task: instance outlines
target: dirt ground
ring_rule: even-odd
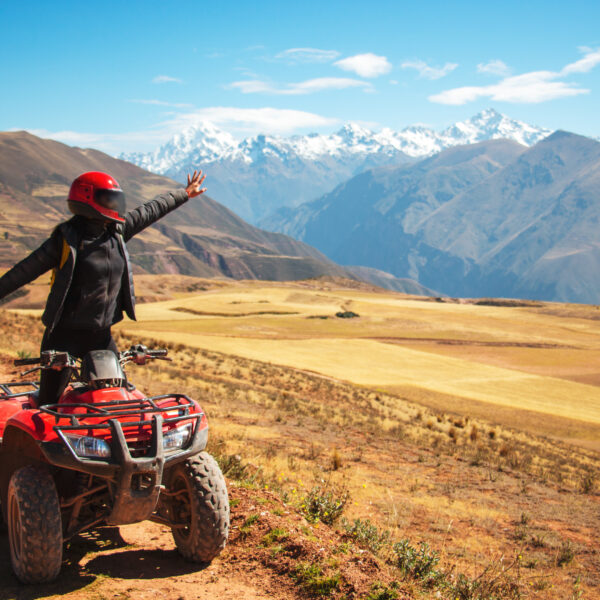
[[[6,533],[0,536],[0,600],[26,600],[63,598],[67,600],[129,599],[141,600],[159,597],[165,600],[219,599],[224,600],[252,600],[265,599],[288,600],[311,597],[294,583],[293,566],[303,559],[307,561],[319,556],[329,560],[343,541],[338,533],[324,525],[311,525],[299,514],[282,503],[275,494],[264,490],[248,490],[229,481],[228,486],[232,509],[230,537],[225,551],[209,565],[200,565],[187,562],[178,554],[169,529],[163,525],[147,522],[118,527],[104,527],[78,537],[68,544],[65,551],[63,569],[57,581],[51,584],[32,586],[21,585],[12,574]],[[388,578],[373,557],[356,552],[343,555],[336,566],[344,572],[344,592],[353,598],[361,591],[367,594],[372,581]],[[275,556],[263,539],[273,529],[286,531],[289,536],[287,546]],[[243,525],[250,516],[256,516],[256,522],[249,528]],[[411,598],[404,594],[398,598]]]

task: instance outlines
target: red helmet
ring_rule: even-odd
[[[102,172],[86,172],[77,177],[71,185],[68,198],[69,209],[73,214],[95,219],[102,219],[121,223],[125,222],[125,196],[116,179],[110,175]]]

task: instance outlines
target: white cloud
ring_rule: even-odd
[[[43,129],[28,129],[29,132],[40,137],[52,139],[71,145],[96,148],[112,155],[117,155],[122,152],[143,151],[152,150],[189,126],[201,122],[210,122],[235,136],[255,135],[259,133],[288,135],[295,132],[328,128],[339,125],[339,120],[304,111],[266,107],[251,109],[232,107],[207,107],[178,114],[145,130],[120,133],[104,133],[82,132],[66,130],[60,131],[51,131]]]
[[[292,62],[315,62],[319,63],[330,62],[336,58],[341,54],[335,50],[326,50],[306,47],[308,48],[291,48],[278,53],[275,58],[288,60]]]
[[[173,77],[166,75],[160,75],[158,76],[157,76],[152,79],[152,83],[158,84],[161,83],[167,83],[171,82],[176,83],[183,83],[181,79]]]
[[[575,73],[587,73],[597,65],[600,64],[600,48],[593,49],[591,48],[583,47],[579,50],[584,53],[584,57],[579,60],[565,66],[560,73],[563,76]]]
[[[163,101],[155,99],[131,99],[127,101],[129,102],[147,105],[153,105],[169,107],[180,108],[190,108],[194,105],[187,103],[175,103]]]
[[[311,112],[289,109],[282,109],[267,107],[253,109],[232,107],[206,107],[184,114],[179,115],[168,124],[178,132],[183,126],[202,121],[209,121],[221,127],[234,135],[245,135],[261,133],[272,134],[288,134],[299,130],[314,129],[333,126],[339,123],[338,119],[325,117]]]
[[[425,62],[421,60],[416,60],[412,61],[405,61],[401,64],[401,68],[406,69],[414,69],[418,71],[420,77],[433,80],[442,78],[458,67],[458,63],[447,63],[442,67],[436,67],[430,66]]]
[[[510,69],[502,60],[497,59],[491,60],[486,63],[481,63],[477,65],[477,71],[484,74],[491,75],[506,76],[510,74]]]
[[[385,56],[379,56],[372,53],[365,53],[352,56],[335,62],[334,65],[344,70],[353,72],[363,77],[372,78],[391,72],[392,66]]]
[[[324,77],[307,80],[302,82],[286,84],[285,87],[277,87],[267,82],[257,79],[233,82],[227,87],[238,89],[244,94],[257,93],[263,93],[279,95],[303,95],[328,90],[336,90],[360,87],[366,90],[372,89],[371,83],[349,78]]]
[[[514,103],[537,103],[589,93],[591,90],[580,87],[575,83],[564,81],[565,77],[572,74],[588,72],[600,63],[600,49],[581,48],[585,55],[581,59],[567,65],[559,71],[535,71],[514,76],[506,77],[495,84],[484,86],[469,86],[450,89],[430,96],[429,100],[433,102],[450,105],[462,105],[481,98]]]
[[[555,81],[556,73],[539,71],[507,78],[495,85],[483,86],[470,86],[451,89],[429,97],[429,101],[449,105],[462,105],[480,98],[489,98],[495,101],[501,101],[515,103],[536,103],[588,93],[590,91],[563,81]]]

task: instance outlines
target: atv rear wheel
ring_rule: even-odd
[[[215,459],[206,452],[202,452],[174,466],[169,476],[169,504],[171,520],[174,524],[172,534],[178,550],[186,559],[196,562],[209,562],[224,549],[228,538],[230,512],[228,494],[224,477]]]
[[[12,567],[18,579],[24,583],[39,583],[53,581],[58,575],[61,569],[63,545],[62,526],[59,500],[54,480],[48,471],[41,467],[29,465],[21,468],[14,472],[10,480],[7,497],[7,525]]]

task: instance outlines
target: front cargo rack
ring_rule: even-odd
[[[108,421],[101,423],[92,423],[80,422],[90,419],[100,419],[105,418],[109,420],[140,415],[141,421],[128,421],[121,423],[124,428],[139,427],[152,424],[152,416],[177,410],[178,415],[162,419],[163,425],[183,420],[192,419],[197,421],[202,419],[204,412],[189,412],[197,406],[186,394],[168,394],[164,395],[131,400],[118,400],[92,403],[62,403],[40,406],[40,411],[53,416],[56,420],[55,430],[67,431],[81,429],[106,429],[110,427]],[[175,402],[167,406],[160,406],[156,403],[163,400],[171,400]],[[80,409],[84,408],[86,412],[69,413],[63,410],[70,409]],[[59,425],[60,420],[70,419],[70,425]],[[150,419],[144,419],[147,414]]]

